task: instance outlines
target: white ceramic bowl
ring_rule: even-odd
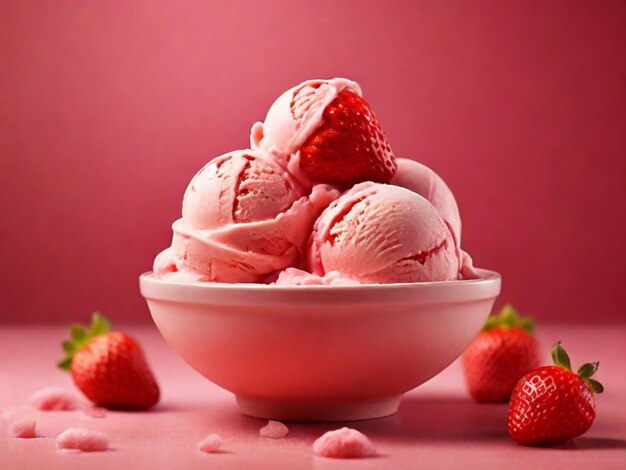
[[[401,396],[439,373],[463,352],[483,325],[501,288],[501,276],[493,271],[478,270],[482,278],[473,280],[401,284],[346,286],[285,286],[250,284],[186,283],[157,280],[151,272],[140,276],[140,291],[146,299],[154,321],[166,340],[186,362],[208,379],[235,394],[241,411],[254,417],[304,421],[331,421],[365,419],[391,415],[397,411]]]

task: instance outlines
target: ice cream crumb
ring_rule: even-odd
[[[369,438],[360,432],[354,429],[343,427],[343,428],[327,432],[316,440],[313,445],[313,450],[314,454],[325,457],[334,458],[361,458],[371,456],[375,454],[375,449]]]
[[[480,279],[480,273],[475,269],[473,265],[473,261],[469,254],[461,250],[462,264],[461,272],[460,272],[462,279],[470,280],[473,279]]]
[[[0,420],[4,421],[8,421],[13,419],[16,415],[16,413],[14,410],[10,409],[8,410],[3,410],[0,414]]]
[[[304,271],[298,268],[290,267],[280,272],[275,282],[278,285],[300,285],[304,286],[313,285],[358,285],[361,283],[343,276],[338,271],[331,271],[322,276]]]
[[[32,438],[36,437],[36,422],[31,419],[22,419],[11,424],[9,428],[10,435],[16,438]]]
[[[82,409],[83,413],[87,416],[88,416],[92,418],[102,418],[106,417],[107,413],[106,409],[99,407],[88,406],[84,406]]]
[[[223,440],[221,436],[216,433],[212,433],[199,442],[197,447],[199,451],[207,453],[213,453],[219,451],[223,445]]]
[[[104,451],[108,449],[109,445],[109,439],[107,435],[101,432],[79,428],[69,428],[56,437],[56,442],[59,450],[75,450],[85,452],[89,452]]]
[[[272,420],[269,420],[267,424],[259,430],[261,437],[276,439],[279,439],[284,437],[288,434],[289,430],[287,426],[280,422]]]
[[[42,411],[62,411],[75,410],[80,407],[79,402],[75,394],[69,390],[59,387],[48,387],[33,393],[29,398],[31,405],[35,408]]]

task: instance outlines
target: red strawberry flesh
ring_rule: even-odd
[[[396,159],[377,119],[369,104],[357,94],[349,90],[343,90],[326,108],[323,113],[324,123],[305,141],[300,150],[300,166],[312,181],[334,184],[344,189],[360,182],[368,181],[388,183],[395,173],[397,168]]]
[[[98,405],[109,408],[130,409],[139,409],[148,408],[156,404],[159,399],[159,388],[150,370],[147,365],[141,349],[135,340],[129,336],[118,332],[114,332],[98,336],[90,340],[84,348],[74,356],[71,367],[71,373],[76,385],[85,395],[89,399]]]

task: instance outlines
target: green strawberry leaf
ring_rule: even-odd
[[[499,318],[496,316],[492,315],[488,317],[484,326],[483,329],[486,330],[492,329],[498,327],[500,324]]]
[[[604,389],[603,385],[599,382],[591,378],[597,371],[599,366],[599,362],[592,363],[586,363],[579,367],[576,374],[583,380],[594,393],[602,393]],[[554,344],[552,351],[552,358],[555,365],[571,372],[571,364],[569,356],[561,345],[560,341]]]
[[[515,326],[517,322],[518,316],[517,311],[509,303],[502,308],[499,316],[502,324],[511,327]]]
[[[603,385],[599,382],[593,379],[589,378],[584,378],[586,379],[583,379],[589,387],[594,393],[601,393],[605,390],[604,389]]]
[[[486,321],[485,325],[483,326],[483,330],[488,330],[496,328],[520,328],[531,334],[534,334],[534,321],[531,317],[525,316],[520,316],[516,309],[512,305],[508,304],[503,307],[498,315],[491,315]]]
[[[599,362],[594,362],[596,363],[586,363],[584,364],[578,369],[577,374],[583,379],[592,377],[596,372],[598,368],[599,364]]]
[[[86,330],[82,325],[74,324],[72,325],[71,326],[70,333],[70,337],[73,343],[78,343],[82,341],[83,341],[87,334]]]
[[[89,331],[88,332],[88,336],[93,337],[106,333],[110,331],[110,324],[108,320],[101,313],[96,312],[92,315],[92,319]]]
[[[59,369],[66,371],[70,371],[71,367],[72,359],[73,358],[67,357],[58,362],[57,365]]]
[[[557,341],[559,342],[555,343],[552,349],[552,358],[555,365],[571,372],[571,363],[570,359],[568,355],[561,345],[561,341]]]
[[[520,327],[525,330],[529,333],[534,333],[534,319],[531,317],[527,316],[525,317],[521,317],[520,322]]]

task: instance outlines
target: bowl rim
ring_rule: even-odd
[[[475,268],[480,277],[476,279],[427,282],[384,284],[337,285],[286,285],[243,283],[215,283],[174,281],[157,279],[151,271],[140,274],[139,281],[141,294],[148,300],[156,300],[195,304],[209,304],[251,306],[255,305],[302,304],[311,303],[319,305],[330,304],[372,304],[376,305],[403,304],[418,304],[473,301],[497,297],[501,289],[501,274],[491,270]]]

